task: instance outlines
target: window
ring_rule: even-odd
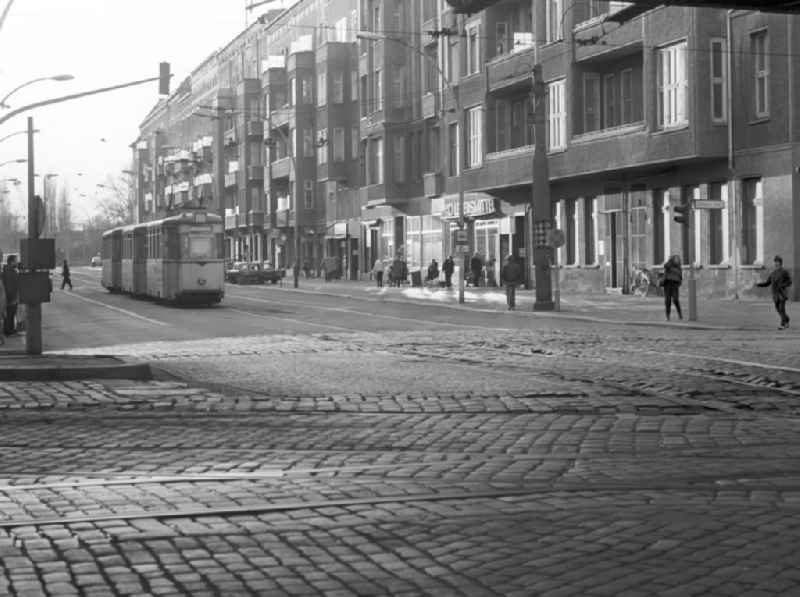
[[[727,91],[726,86],[726,56],[724,46],[726,40],[720,39],[711,39],[711,61],[710,65],[711,73],[711,117],[713,122],[722,123],[726,122],[726,95]]]
[[[339,42],[347,42],[347,23],[348,19],[346,16],[339,19],[335,24],[335,34],[334,41]]]
[[[725,251],[726,239],[727,236],[724,223],[727,215],[727,210],[719,209],[712,209],[707,210],[709,227],[709,265],[721,265],[726,259]],[[717,201],[723,200],[723,189],[727,187],[725,182],[708,184],[708,191],[709,199]]]
[[[483,110],[481,105],[467,110],[466,118],[468,143],[467,148],[467,163],[470,168],[478,167],[482,164],[483,152],[482,134],[483,130]]]
[[[369,99],[367,91],[368,91],[368,79],[366,75],[361,77],[361,92],[360,96],[361,102],[361,117],[366,116],[369,112]]]
[[[393,160],[394,178],[395,182],[400,183],[404,182],[406,177],[405,148],[405,138],[399,135],[394,137],[393,138]]]
[[[495,27],[495,56],[499,56],[508,53],[510,49],[508,30],[508,26],[506,22],[496,22]]]
[[[383,91],[382,70],[377,68],[374,72],[374,111],[378,111],[383,110]]]
[[[507,100],[497,100],[495,104],[495,151],[501,151],[508,149],[509,113],[509,104]]]
[[[435,92],[439,87],[439,74],[437,69],[438,61],[438,45],[431,45],[424,48],[424,53],[427,59],[423,61],[423,68],[425,69],[424,90],[427,92]]]
[[[449,161],[448,159],[449,166],[448,175],[452,177],[458,175],[459,171],[459,138],[458,123],[450,123],[448,127]]]
[[[305,104],[313,104],[312,78],[310,75],[307,75],[302,77],[302,102]]]
[[[359,157],[360,137],[360,127],[352,127],[351,132],[351,155],[352,159],[356,159]]]
[[[345,129],[341,127],[333,127],[333,162],[340,162],[345,160]]]
[[[313,129],[303,129],[303,157],[308,158],[314,156],[314,146]]]
[[[353,101],[357,101],[358,97],[359,86],[358,77],[358,71],[354,69],[350,71],[350,78],[351,86],[350,95],[351,93],[350,100]]]
[[[319,133],[319,138],[317,142],[317,163],[321,165],[328,163],[328,145],[325,131],[321,130]]]
[[[759,118],[767,117],[769,114],[769,71],[767,30],[761,30],[751,34],[751,51],[754,59],[755,95],[755,115]]]
[[[457,70],[456,72],[457,49],[457,42],[452,40],[445,42],[445,49],[446,53],[445,60],[445,79],[449,79],[454,84],[459,78]]]
[[[652,251],[654,264],[661,264],[666,261],[665,252],[665,237],[664,233],[665,227],[664,209],[668,202],[668,197],[664,190],[654,190],[652,196]]]
[[[583,213],[584,223],[584,235],[585,265],[594,265],[596,262],[596,252],[595,248],[596,236],[597,214],[596,209],[597,203],[596,199],[592,197],[584,198],[584,209]]]
[[[405,67],[398,67],[392,70],[392,107],[397,108],[402,108],[406,102],[404,95],[405,95]]]
[[[428,163],[425,168],[425,172],[438,172],[441,167],[441,151],[442,151],[440,134],[440,128],[436,126],[433,126],[428,129],[428,150],[427,154],[428,158]]]
[[[332,86],[332,99],[333,103],[339,103],[339,104],[344,102],[344,73],[340,71],[333,73]]]
[[[532,110],[529,96],[511,101],[511,120],[510,135],[511,141],[510,148],[520,147],[532,144],[533,139],[532,122],[530,122],[528,116]]]
[[[287,142],[287,155],[294,156],[292,157],[297,157],[295,151],[296,128],[291,128]]]
[[[554,150],[559,149],[563,149],[566,145],[566,121],[564,87],[564,81],[560,80],[549,84],[548,105],[548,149]]]
[[[639,185],[633,185],[629,193],[629,202],[630,208],[629,217],[630,257],[632,265],[636,267],[644,267],[649,263],[651,244],[648,216],[649,206],[649,196],[647,191]]]
[[[312,180],[304,180],[304,205],[305,209],[309,210],[314,208],[314,197],[313,186],[314,184]]]
[[[562,23],[563,9],[563,0],[546,0],[546,42],[554,42],[563,39]]]
[[[474,23],[466,26],[467,53],[466,70],[466,75],[470,75],[479,72],[480,68],[480,50],[479,23]]]
[[[604,75],[604,118],[603,122],[604,128],[616,127],[618,123],[618,105],[617,96],[616,77],[614,73]]]
[[[296,82],[294,77],[289,77],[287,81],[287,85],[289,89],[289,105],[293,106],[297,104],[296,91]]]
[[[609,10],[609,0],[589,0],[589,18],[595,18],[602,15],[606,14]]]
[[[381,19],[381,0],[375,0],[372,7],[372,31],[379,32],[383,32],[383,27]]]
[[[589,132],[600,129],[600,105],[601,101],[600,76],[595,73],[584,73],[584,79],[583,83],[584,93],[584,113],[583,132]]]
[[[325,71],[317,74],[317,106],[324,106],[327,102],[327,84],[326,75]]]
[[[384,161],[383,157],[384,153],[384,139],[381,137],[374,140],[375,151],[376,167],[375,171],[377,184],[382,184],[384,180]]]
[[[761,228],[761,217],[763,197],[762,192],[763,185],[761,179],[747,179],[743,181],[743,195],[741,203],[741,260],[743,265],[750,265],[763,262],[761,243],[763,232]]]
[[[630,69],[626,69],[620,72],[620,124],[628,124],[634,122],[633,80],[633,71]]]
[[[566,258],[565,265],[575,265],[577,257],[576,245],[577,243],[576,208],[576,199],[565,200],[565,236]]]
[[[683,125],[687,122],[687,99],[686,48],[686,42],[683,42],[658,50],[658,91],[657,95],[658,123],[659,128],[666,128]]]

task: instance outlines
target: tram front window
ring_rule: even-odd
[[[193,260],[208,260],[216,258],[216,253],[214,239],[208,236],[189,236],[187,239],[187,253],[185,258]]]

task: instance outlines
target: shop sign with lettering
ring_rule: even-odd
[[[484,197],[465,197],[463,213],[465,217],[476,217],[495,213],[495,198],[486,196]],[[455,218],[459,217],[459,201],[458,197],[446,197],[444,207],[441,217],[448,218]]]

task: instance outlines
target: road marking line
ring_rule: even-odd
[[[796,368],[778,365],[771,365],[762,363],[738,360],[721,357],[709,356],[704,356],[685,353],[679,353],[664,351],[658,351],[648,350],[647,352],[655,354],[677,356],[694,360],[701,360],[703,359],[745,366],[749,366],[780,371],[786,371],[794,373],[800,373],[800,368]]]
[[[321,324],[308,321],[299,320],[292,318],[275,316],[273,315],[265,315],[246,311],[234,308],[228,308],[229,311],[244,314],[252,317],[256,317],[264,319],[277,319],[281,321],[292,322],[307,325],[325,328],[332,328],[352,333],[360,330],[338,326],[331,324]]]
[[[169,324],[165,322],[149,318],[131,311],[117,307],[92,299],[85,297],[73,292],[64,292],[63,294],[89,303],[98,305],[119,313],[157,325],[162,326],[168,326]]]
[[[373,318],[380,318],[421,323],[421,320],[413,318],[388,315],[374,313],[355,310],[350,308],[313,306],[312,308],[317,310],[326,311],[350,313],[356,315],[363,315]],[[429,321],[430,324],[471,329],[489,329],[501,331],[516,331],[515,328],[506,328],[494,326],[486,326],[474,324],[462,324],[438,321],[432,322]],[[256,298],[238,294],[233,294],[229,293],[225,293],[230,297],[256,302],[275,304],[288,304],[307,306],[309,305],[300,301],[292,301]],[[341,328],[350,331],[357,331],[352,328]]]

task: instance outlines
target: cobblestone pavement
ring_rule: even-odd
[[[592,328],[533,332],[469,330],[220,338],[214,342],[165,342],[114,346],[109,352],[147,357],[164,374],[153,382],[97,381],[3,384],[0,391],[0,594],[28,595],[786,595],[800,593],[797,546],[800,542],[800,367],[785,345],[740,333],[653,335],[645,330],[606,331]]]

